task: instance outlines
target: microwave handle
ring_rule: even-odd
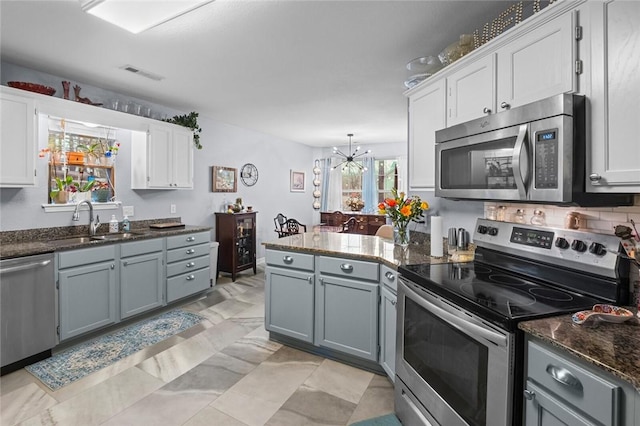
[[[528,133],[528,124],[522,124],[519,129],[518,135],[516,139],[512,161],[512,165],[515,183],[520,195],[520,199],[527,199],[527,192],[526,188],[528,183],[527,178],[522,176],[522,169],[520,160],[523,149],[528,152],[528,146],[526,142],[526,138]]]

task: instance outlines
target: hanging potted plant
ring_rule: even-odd
[[[199,126],[197,120],[199,114],[196,112],[192,112],[184,115],[177,115],[171,118],[167,119],[163,119],[163,121],[171,123],[180,125],[184,127],[190,128],[193,132],[193,138],[194,144],[197,149],[202,149],[202,145],[200,143],[200,137],[199,133],[203,130]]]

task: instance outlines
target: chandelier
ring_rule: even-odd
[[[360,151],[360,146],[358,146],[352,151],[352,140],[353,134],[346,134],[349,138],[349,148],[347,152],[352,152],[350,155],[345,154],[336,147],[333,147],[333,154],[340,156],[345,159],[342,162],[331,168],[334,170],[341,166],[344,171],[347,167],[355,166],[360,169],[361,173],[368,169],[362,165],[354,160],[365,155],[373,151],[369,150],[358,154],[359,149]]]

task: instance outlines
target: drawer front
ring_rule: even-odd
[[[177,248],[201,244],[210,242],[210,232],[200,232],[202,233],[185,234],[167,237],[167,249],[169,250]]]
[[[205,268],[193,272],[176,276],[168,279],[167,282],[167,302],[171,302],[178,299],[189,296],[204,290],[210,287],[210,273],[209,268]]]
[[[620,409],[621,390],[619,386],[582,368],[570,361],[542,347],[534,342],[528,342],[528,377],[560,397],[603,424],[618,425],[620,420],[617,414]]]
[[[360,224],[366,224],[368,221],[368,217],[366,216],[359,215],[355,215],[356,221]]]
[[[386,217],[384,216],[369,216],[369,222],[368,220],[369,225],[378,226],[378,227],[384,224],[386,224]]]
[[[116,243],[104,246],[68,251],[58,253],[58,268],[60,269],[77,266],[112,260],[115,260],[115,255]]]
[[[171,277],[177,275],[187,273],[206,267],[210,267],[210,260],[208,256],[204,256],[192,259],[183,260],[171,263],[167,265],[167,277]]]
[[[210,251],[210,244],[207,242],[206,244],[202,244],[194,246],[189,246],[175,249],[167,251],[167,263],[200,257],[200,256],[209,255]]]
[[[155,239],[145,240],[126,243],[121,244],[121,257],[126,257],[149,253],[155,252],[163,250],[163,242],[162,238],[157,238]]]
[[[321,256],[319,258],[319,267],[320,273],[366,280],[379,281],[379,265],[375,263],[350,259]]]
[[[397,294],[397,277],[398,275],[397,271],[385,265],[382,264],[380,274],[381,272],[381,283],[395,294]]]
[[[266,263],[269,265],[310,271],[314,272],[314,256],[310,254],[272,250],[266,250]]]

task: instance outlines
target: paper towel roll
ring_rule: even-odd
[[[431,216],[431,251],[430,255],[433,257],[443,257],[443,238],[442,221],[442,217],[436,216]]]

